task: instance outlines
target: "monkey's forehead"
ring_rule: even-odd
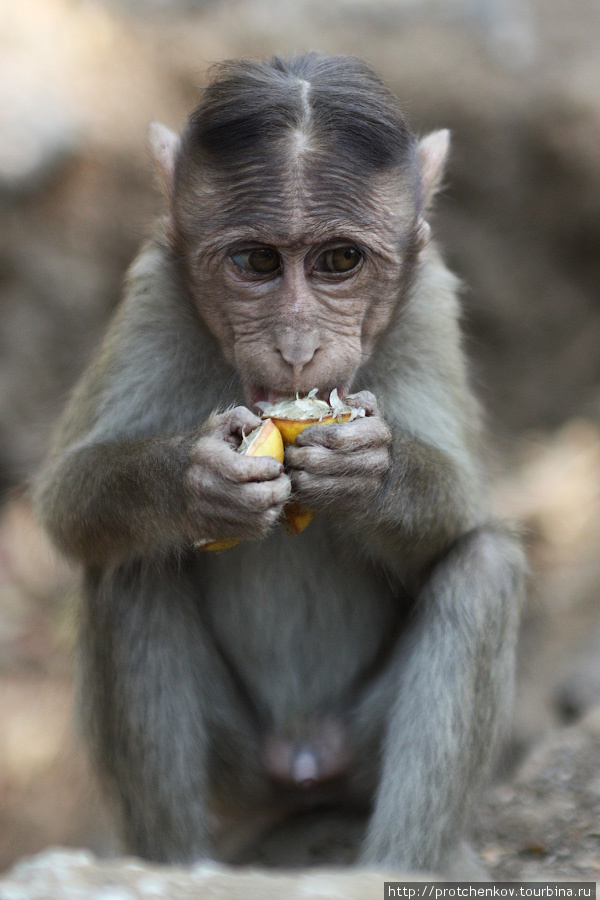
[[[389,245],[390,252],[408,235],[414,223],[418,186],[404,176],[365,179],[346,167],[332,168],[326,172],[305,174],[300,172],[249,171],[239,172],[227,177],[198,177],[183,191],[179,192],[179,217],[184,229],[213,235],[217,241],[247,239],[289,247],[323,241],[343,236],[370,244],[380,242],[382,251]]]

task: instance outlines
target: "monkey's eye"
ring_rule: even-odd
[[[349,246],[341,246],[323,252],[318,258],[315,265],[315,270],[320,272],[329,273],[337,273],[339,274],[349,272],[358,266],[362,259],[362,254],[355,247]]]
[[[278,252],[271,248],[264,247],[247,250],[243,250],[233,254],[232,258],[236,265],[245,270],[259,274],[263,274],[267,275],[275,273],[281,266],[281,260]]]

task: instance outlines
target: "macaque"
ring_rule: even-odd
[[[299,809],[364,811],[366,830],[357,858],[363,864],[466,875],[468,814],[489,770],[510,710],[518,616],[524,565],[519,539],[510,529],[491,521],[481,460],[480,411],[469,386],[458,321],[457,280],[440,258],[426,220],[448,156],[448,132],[415,138],[396,99],[367,64],[353,57],[307,54],[294,58],[220,63],[180,136],[154,124],[150,139],[166,196],[165,217],[129,271],[124,298],[95,360],[72,396],[35,493],[39,513],[56,545],[84,566],[84,591],[79,652],[80,708],[92,759],[117,812],[126,849],[150,860],[186,863],[218,855],[223,822],[277,821]],[[325,400],[333,389],[366,414],[343,424],[307,428],[286,451],[284,463],[237,454],[242,436],[260,423],[256,403],[307,394],[314,387]],[[293,538],[279,524],[289,498],[317,514],[308,529]],[[244,541],[222,553],[199,552],[195,543],[241,537]]]

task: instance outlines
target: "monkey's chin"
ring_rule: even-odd
[[[246,385],[244,391],[247,404],[250,409],[255,408],[258,403],[262,403],[273,404],[282,400],[292,399],[298,394],[304,397],[312,388],[305,390],[297,390],[293,388],[284,391],[255,385]],[[337,389],[338,395],[341,400],[348,395],[350,387],[349,382],[341,385],[333,385],[323,388],[318,388],[316,397],[326,402],[329,402],[329,396],[334,389]]]

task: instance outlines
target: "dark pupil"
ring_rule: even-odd
[[[333,269],[336,271],[346,271],[352,269],[357,264],[359,255],[355,249],[351,248],[340,248],[332,252],[332,259]]]
[[[248,259],[248,263],[251,269],[257,272],[264,273],[268,273],[276,271],[279,267],[279,257],[275,250],[269,249],[257,249],[250,252]]]

